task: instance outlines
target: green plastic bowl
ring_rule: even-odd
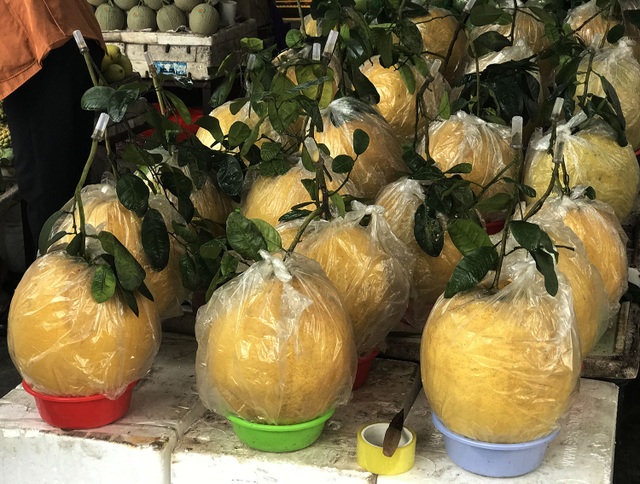
[[[321,416],[307,422],[289,425],[274,425],[253,423],[236,416],[228,415],[227,417],[231,423],[235,433],[240,440],[249,447],[266,452],[289,452],[299,450],[308,447],[318,439],[324,428],[325,422],[335,413],[333,408]]]

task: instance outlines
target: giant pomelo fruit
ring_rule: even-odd
[[[244,273],[216,291],[207,304],[198,311],[196,325],[198,344],[196,373],[199,393],[205,405],[222,414],[232,413],[250,421],[281,425],[305,422],[314,419],[348,399],[355,374],[356,353],[352,330],[339,294],[316,263],[300,255],[293,254],[284,262],[292,280],[283,282],[264,261],[255,264]]]
[[[449,299],[441,298],[433,308],[423,332],[421,347],[421,370],[425,393],[434,412],[451,431],[475,440],[494,443],[521,443],[544,437],[556,429],[559,420],[570,407],[571,395],[576,391],[579,379],[581,358],[569,293],[566,286],[554,297],[547,294],[540,277],[519,275],[510,283],[496,292],[480,287],[456,295]]]
[[[317,143],[325,144],[334,158],[340,155],[347,155],[355,159],[356,155],[354,148],[354,134],[356,130],[363,130],[369,136],[369,144],[366,150],[356,160],[350,175],[350,179],[356,187],[365,197],[374,198],[382,187],[395,180],[409,171],[402,158],[402,148],[391,127],[379,113],[370,106],[354,98],[340,98],[332,102],[323,114],[323,131],[317,131],[314,136]]]
[[[156,307],[142,295],[136,297],[140,316],[135,315],[117,293],[105,303],[96,303],[91,294],[91,285],[96,268],[80,258],[71,257],[64,251],[55,251],[38,258],[26,271],[13,296],[9,314],[8,344],[11,357],[22,377],[38,392],[60,396],[83,396],[103,394],[114,398],[124,392],[128,384],[144,376],[149,369],[160,345],[161,330]]]

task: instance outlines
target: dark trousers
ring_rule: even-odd
[[[3,101],[11,133],[18,188],[26,206],[28,225],[35,247],[42,227],[48,217],[71,199],[89,153],[95,113],[81,109],[80,98],[92,85],[86,64],[73,39],[51,52],[44,60],[40,71]],[[94,60],[100,65],[103,52],[97,43],[88,40]]]

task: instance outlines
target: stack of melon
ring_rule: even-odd
[[[159,31],[163,32],[176,31],[182,27],[188,27],[192,33],[202,35],[212,35],[220,28],[220,18],[214,1],[192,0],[174,0],[170,2],[165,0],[143,0],[142,4],[139,0],[86,0],[95,7],[95,14],[101,29],[106,31],[115,30],[152,31]]]

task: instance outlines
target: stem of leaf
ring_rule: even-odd
[[[81,191],[85,183],[97,150],[99,139],[94,138],[92,142],[89,155],[74,193],[74,200],[78,210],[79,218],[79,234],[81,238],[81,243],[79,252],[81,256],[86,258],[85,254],[86,250],[85,244],[86,240],[85,215],[81,195]]]
[[[298,230],[292,242],[286,252],[288,254],[292,253],[299,242],[304,232],[312,220],[318,216],[322,213],[322,207],[318,207],[307,216]]]

